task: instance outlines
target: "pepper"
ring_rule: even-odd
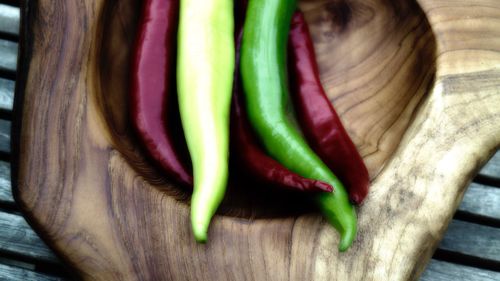
[[[270,157],[262,150],[257,141],[248,122],[244,107],[239,76],[238,65],[239,58],[238,53],[239,40],[238,39],[236,50],[237,54],[233,93],[231,120],[231,132],[232,152],[238,163],[242,169],[260,181],[283,189],[305,191],[320,191],[333,192],[333,186],[317,180],[304,178],[292,172]]]
[[[363,160],[346,131],[338,115],[329,100],[320,81],[318,67],[309,29],[302,13],[296,12],[293,17],[289,37],[289,48],[290,52],[289,69],[293,100],[298,113],[301,117],[299,121],[306,138],[313,149],[346,186],[350,198],[354,203],[359,204],[363,201],[367,194],[370,181],[368,172]]]
[[[233,86],[233,94],[231,108],[231,125],[230,130],[231,152],[239,166],[246,172],[261,182],[284,189],[303,191],[321,191],[332,192],[334,188],[330,185],[320,181],[304,178],[292,172],[270,157],[262,150],[248,122],[245,110],[239,68],[241,40],[242,40],[244,18],[247,4],[247,0],[235,1],[235,31],[236,49],[235,66]]]
[[[178,50],[177,79],[179,107],[184,132],[193,167],[194,187],[191,203],[191,223],[195,239],[199,242],[205,242],[207,238],[207,232],[211,220],[222,200],[226,189],[228,174],[229,126],[230,105],[233,81],[234,61],[234,35],[233,0],[181,0],[178,39]]]
[[[246,106],[250,122],[270,156],[277,160],[290,170],[304,177],[320,180],[332,185],[336,191],[332,193],[320,193],[313,195],[314,200],[327,219],[340,233],[339,251],[344,251],[351,245],[356,235],[356,214],[353,206],[349,204],[348,196],[342,184],[307,144],[287,114],[287,107],[290,107],[286,74],[286,49],[291,17],[296,7],[296,0],[250,0],[245,22],[241,54],[241,69],[246,101]]]
[[[192,176],[181,160],[175,149],[168,120],[171,95],[175,90],[173,72],[175,49],[175,39],[177,30],[178,10],[178,0],[144,0],[132,61],[131,78],[130,105],[132,122],[140,140],[153,160],[158,163],[167,175],[181,184],[192,186]]]

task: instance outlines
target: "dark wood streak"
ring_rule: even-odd
[[[308,10],[307,18],[314,33],[319,34],[328,30],[327,34],[334,35],[330,38],[315,38],[319,60],[326,63],[321,64],[322,79],[334,104],[349,132],[368,164],[372,179],[377,175],[387,158],[397,147],[400,136],[411,122],[416,108],[434,81],[435,41],[426,16],[413,12],[419,9],[415,2],[384,2],[378,6],[372,2],[344,1],[332,1],[325,4],[327,6],[347,5],[352,12],[353,19],[347,32],[345,27],[336,27],[336,23],[326,19],[335,19],[336,15],[325,16],[325,13],[336,13],[338,9],[325,9],[319,5],[314,9]],[[374,25],[378,27],[385,32],[373,32]],[[348,47],[353,46],[356,55],[352,56]],[[405,78],[407,83],[401,84]],[[378,9],[376,14],[374,6]]]
[[[302,205],[290,196],[271,195],[268,200],[250,196],[246,201],[238,197],[241,192],[231,186],[223,209],[211,225],[208,245],[199,245],[193,241],[189,225],[189,206],[176,195],[188,197],[155,171],[136,144],[128,127],[126,92],[128,58],[134,32],[138,1],[96,0],[55,1],[37,0],[28,8],[28,26],[34,30],[30,37],[20,36],[30,48],[22,50],[22,102],[15,105],[21,108],[22,127],[16,126],[19,157],[15,163],[16,198],[30,222],[50,246],[86,280],[158,279],[225,280],[402,280],[416,278],[432,254],[462,196],[467,183],[500,143],[497,108],[492,107],[499,100],[486,89],[471,97],[465,83],[463,93],[449,95],[443,92],[450,81],[442,80],[448,75],[463,75],[461,67],[453,67],[452,63],[469,63],[475,73],[483,64],[468,60],[452,50],[464,47],[454,34],[447,31],[438,12],[426,16],[420,8],[432,9],[433,5],[450,4],[441,0],[401,1],[301,1],[314,35],[324,83],[331,97],[345,93],[336,105],[341,113],[353,105],[359,105],[342,115],[357,144],[375,144],[380,152],[367,159],[372,174],[380,170],[365,204],[359,207],[359,236],[349,252],[340,255],[335,249],[338,239],[336,232],[311,208],[289,210],[284,207],[274,208],[268,204],[282,201]],[[336,22],[324,14],[348,8],[353,12]],[[497,48],[472,40],[466,44],[479,50]],[[449,15],[444,8],[441,12],[446,17],[467,17],[466,13]],[[477,101],[463,108],[454,105],[472,100]],[[464,30],[464,36],[474,37],[475,33]],[[245,192],[258,194],[252,185]],[[324,9],[330,2],[339,7]],[[499,78],[492,72],[491,80]]]
[[[130,1],[126,3],[112,0],[106,2],[99,18],[99,30],[96,42],[100,60],[95,66],[96,79],[100,80],[98,88],[93,93],[100,110],[96,113],[101,114],[108,127],[109,135],[114,146],[137,171],[142,176],[150,183],[162,189],[170,191],[173,196],[178,190],[172,190],[172,184],[162,176],[160,171],[151,165],[131,128],[128,113],[128,92],[129,86],[127,82],[129,77],[128,68],[130,57],[130,51],[134,43],[136,23],[139,9],[139,1]],[[185,195],[179,198],[186,199]]]

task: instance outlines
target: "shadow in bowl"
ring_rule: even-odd
[[[300,7],[304,12],[313,36],[323,84],[347,130],[362,154],[373,180],[391,157],[433,83],[435,71],[436,41],[429,24],[419,5],[413,1],[356,0],[308,1],[300,1]],[[190,191],[176,187],[152,163],[139,143],[132,128],[128,112],[128,102],[130,53],[133,47],[140,8],[140,0],[127,1],[107,0],[100,19],[102,28],[98,40],[100,64],[97,68],[99,89],[95,90],[98,110],[105,122],[114,147],[143,179],[179,200],[188,203]],[[233,184],[240,174],[232,173],[228,191],[219,213],[234,217],[271,218],[294,216],[312,210],[310,203],[304,203],[303,195],[275,190],[246,180],[241,183]],[[180,133],[178,139],[182,141],[183,137]]]

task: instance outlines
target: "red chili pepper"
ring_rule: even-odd
[[[238,1],[235,3],[236,27],[235,29],[238,34],[236,40],[236,63],[234,79],[231,115],[231,134],[232,152],[238,163],[245,171],[261,181],[284,189],[306,191],[320,191],[333,192],[333,187],[326,183],[316,180],[304,178],[292,172],[267,155],[260,146],[253,132],[246,115],[244,103],[244,98],[242,95],[242,89],[239,66],[240,60],[240,51],[242,36],[242,30],[244,19],[244,13],[246,9],[246,1]]]
[[[163,169],[170,177],[180,183],[192,186],[192,177],[176,152],[172,137],[169,133],[171,129],[167,121],[168,111],[171,95],[175,88],[174,84],[176,39],[178,22],[179,4],[177,0],[144,0],[132,61],[131,78],[131,97],[130,101],[132,120],[139,137],[150,155]]]
[[[313,149],[346,186],[351,200],[356,204],[360,204],[368,193],[369,181],[369,175],[361,157],[352,141],[343,126],[340,119],[326,95],[321,83],[313,45],[308,28],[302,13],[296,12],[293,17],[289,38],[289,47],[290,59],[289,63],[294,102],[298,111],[299,121],[306,137]]]

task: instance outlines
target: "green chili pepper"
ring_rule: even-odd
[[[180,17],[178,37],[177,83],[182,124],[193,166],[194,188],[191,203],[191,222],[195,239],[199,242],[205,242],[207,238],[207,232],[211,220],[222,200],[226,189],[228,173],[229,125],[230,106],[235,58],[234,35],[233,1],[229,0],[182,0],[180,7]]]
[[[351,245],[356,235],[356,214],[354,208],[350,205],[347,194],[342,184],[313,151],[302,137],[287,113],[290,106],[286,73],[286,50],[291,17],[296,7],[296,0],[250,0],[245,21],[241,54],[241,67],[242,79],[245,91],[247,110],[250,120],[261,141],[270,155],[292,171],[304,177],[323,181],[334,186],[335,192],[314,195],[314,200],[330,223],[340,232],[341,238],[339,245],[339,250],[344,251]]]

